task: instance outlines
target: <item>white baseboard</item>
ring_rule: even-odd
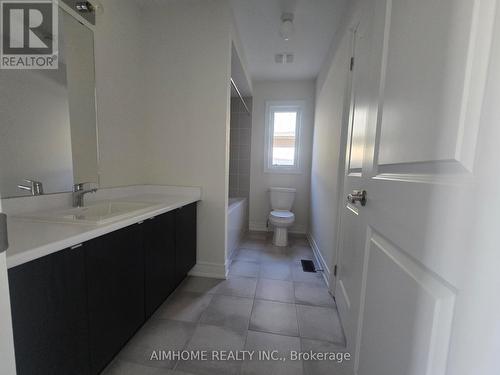
[[[226,266],[223,264],[214,263],[206,262],[197,262],[193,269],[189,273],[190,276],[204,277],[220,279],[226,279]]]
[[[324,271],[323,276],[328,287],[329,289],[330,285],[330,280],[331,274],[330,269],[321,252],[316,242],[310,233],[307,233],[307,238],[310,245],[313,251],[314,256],[317,263]]]
[[[249,224],[249,230],[252,231],[267,232],[271,232],[273,231],[272,227],[267,227],[266,222],[260,222],[250,221]],[[307,234],[307,229],[305,225],[300,224],[296,224],[289,229],[289,233],[298,234]]]

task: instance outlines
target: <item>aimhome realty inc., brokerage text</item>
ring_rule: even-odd
[[[151,352],[150,361],[245,361],[303,361],[329,361],[339,363],[351,360],[351,354],[347,352],[337,352],[295,351],[281,352],[277,350],[239,350],[235,351],[229,350],[185,350],[179,351],[155,350]]]

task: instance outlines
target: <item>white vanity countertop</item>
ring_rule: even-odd
[[[100,225],[76,224],[70,223],[66,224],[49,222],[34,221],[8,216],[8,228],[9,248],[7,252],[7,267],[11,268],[58,251],[68,248],[120,229],[200,200],[201,196],[201,188],[186,188],[186,191],[182,191],[178,188],[162,191],[157,188],[144,189],[133,191],[137,194],[124,195],[122,190],[115,199],[122,201],[151,203],[151,206],[141,211],[131,212],[130,216],[111,223]],[[110,200],[115,198],[109,190],[96,198],[88,200],[88,204],[96,203],[102,198]],[[128,193],[134,193],[131,189]]]

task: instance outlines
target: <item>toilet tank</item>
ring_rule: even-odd
[[[269,191],[270,191],[270,198],[271,208],[274,210],[286,210],[290,211],[293,205],[296,191],[296,189],[290,188],[271,187]]]

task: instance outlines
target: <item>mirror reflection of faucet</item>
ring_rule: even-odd
[[[73,207],[84,207],[84,196],[88,193],[93,193],[97,192],[97,188],[94,188],[85,190],[84,187],[85,184],[89,184],[89,182],[81,182],[83,183],[78,183],[73,186]]]
[[[42,182],[34,180],[28,179],[24,179],[22,180],[28,184],[29,185],[18,185],[17,187],[22,190],[25,190],[30,192],[32,196],[37,196],[42,195],[44,194],[43,190],[43,186]]]

